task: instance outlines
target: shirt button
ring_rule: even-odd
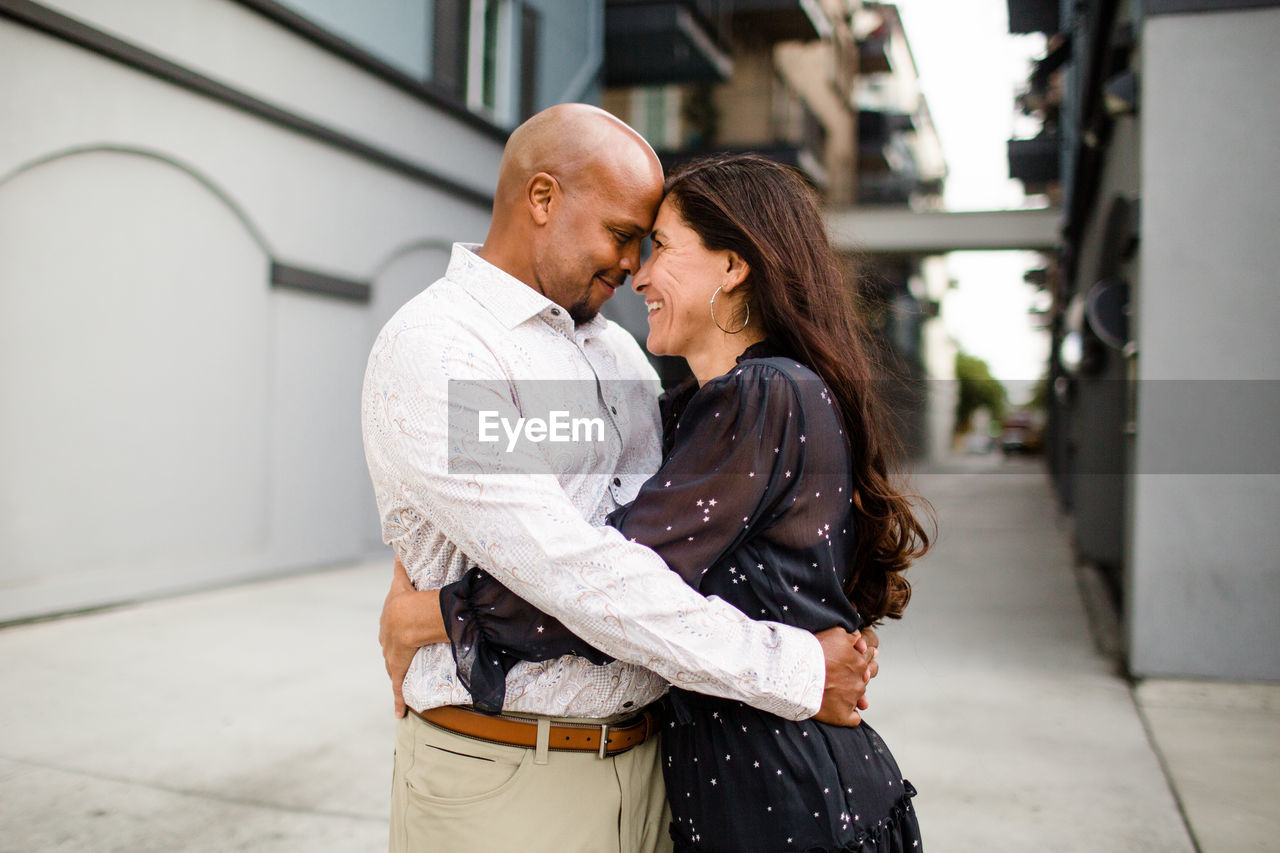
[[[621,486],[621,482],[620,478],[616,477],[614,478],[613,479],[613,485],[616,486]]]
[[[615,415],[617,415],[617,410],[616,406],[610,406],[610,408],[611,412]]]

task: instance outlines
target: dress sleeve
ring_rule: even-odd
[[[597,665],[611,662],[615,659],[596,649],[575,635],[557,619],[529,604],[479,567],[472,567],[459,580],[441,587],[439,600],[444,624],[453,650],[459,678],[470,694],[473,706],[489,713],[500,713],[504,704],[506,674],[520,661],[544,661],[567,655],[578,655]]]
[[[762,361],[750,361],[703,387],[690,401],[676,428],[672,450],[658,473],[644,484],[633,502],[614,511],[608,521],[630,539],[654,550],[691,586],[698,588],[708,569],[752,535],[773,525],[791,503],[804,463],[804,424],[798,394],[790,376]]]
[[[804,463],[803,418],[791,380],[775,368],[751,362],[706,385],[691,399],[675,430],[673,448],[658,474],[645,483],[634,502],[614,511],[608,521],[627,537],[656,551],[689,585],[698,588],[705,571],[750,534],[773,523],[789,502]],[[478,708],[495,712],[501,709],[507,672],[520,660],[545,660],[572,653],[601,664],[613,660],[579,638],[557,620],[525,602],[478,567],[440,590],[441,613],[459,665],[458,672]]]

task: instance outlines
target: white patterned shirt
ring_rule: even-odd
[[[401,307],[373,343],[361,401],[364,443],[385,542],[395,549],[417,589],[440,588],[477,564],[517,594],[617,661],[600,667],[574,656],[517,664],[507,676],[506,710],[571,717],[602,718],[643,706],[662,695],[669,682],[690,690],[739,700],[782,717],[801,720],[818,712],[825,679],[824,657],[816,638],[799,628],[751,619],[717,597],[703,597],[667,568],[658,555],[601,523],[609,512],[630,500],[661,463],[656,375],[631,335],[602,316],[577,326],[564,309],[474,254],[471,246],[456,244],[445,276]],[[546,473],[466,474],[449,464],[458,450],[458,436],[449,434],[450,403],[456,416],[461,394],[450,395],[450,380],[510,384],[508,393],[492,395],[491,404],[512,421],[523,413],[516,383],[525,380],[592,381],[600,390],[591,405],[608,426],[606,440],[587,447],[582,441],[568,446],[569,452],[594,454],[575,467],[560,460]],[[420,648],[403,683],[406,702],[416,710],[469,702],[448,643]]]

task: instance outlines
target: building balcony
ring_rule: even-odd
[[[829,177],[819,153],[810,145],[782,140],[772,140],[753,145],[726,147],[718,147],[711,151],[692,150],[688,149],[676,151],[659,151],[658,154],[665,173],[670,174],[674,168],[698,157],[713,153],[728,154],[753,153],[798,170],[810,184],[822,191],[827,185]]]
[[[827,130],[818,117],[802,99],[792,96],[783,104],[775,104],[775,113],[766,137],[757,141],[749,139],[726,144],[716,142],[675,150],[658,151],[665,171],[696,157],[713,153],[756,153],[783,164],[797,168],[816,188],[825,189],[829,181],[826,165],[827,147]]]
[[[605,85],[612,87],[654,86],[672,84],[716,83],[725,81],[733,71],[732,60],[723,47],[721,39],[699,11],[700,3],[644,0],[607,0],[605,23]]]
[[[915,154],[909,142],[899,135],[886,141],[860,141],[857,148],[857,170],[859,174],[879,175],[888,173],[906,175],[914,179],[920,174]]]
[[[1008,140],[1008,155],[1010,176],[1023,182],[1028,192],[1042,192],[1049,184],[1056,183],[1060,176],[1060,139],[1056,130],[1048,130],[1033,138]]]
[[[1009,32],[1017,34],[1040,33],[1052,34],[1059,32],[1059,0],[1007,0],[1009,25]]]
[[[859,110],[857,118],[857,131],[859,140],[869,140],[886,141],[894,134],[916,131],[915,120],[911,114],[878,110]]]
[[[887,144],[860,142],[857,148],[857,155],[858,173],[877,174],[877,175],[892,172],[892,160]]]
[[[771,42],[788,41],[810,41],[825,38],[833,32],[832,24],[822,8],[820,0],[733,0],[728,6],[732,16],[732,27],[735,34],[758,39],[762,36]]]
[[[917,182],[914,177],[890,172],[886,172],[879,174],[859,174],[857,182],[857,205],[907,205],[916,189]]]
[[[892,72],[893,68],[889,53],[889,39],[884,35],[874,33],[858,43],[858,74],[866,75]]]
[[[877,174],[888,173],[908,173],[913,180],[917,172],[915,160],[909,142],[903,136],[916,130],[913,117],[909,114],[861,109],[858,114],[857,125],[857,153],[859,173]]]
[[[931,197],[935,198],[941,196],[944,182],[940,179],[923,180],[917,175],[906,172],[884,172],[877,174],[860,173],[857,180],[856,195],[856,203],[860,206],[905,206],[911,204],[913,200],[923,201]]]

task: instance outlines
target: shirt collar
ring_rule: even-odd
[[[454,243],[446,276],[461,285],[508,329],[513,329],[535,316],[541,315],[548,324],[562,328],[572,336],[575,330],[573,321],[565,310],[536,290],[485,260],[476,253],[481,244]],[[608,324],[601,314],[589,321],[576,327],[578,333],[598,332]]]

